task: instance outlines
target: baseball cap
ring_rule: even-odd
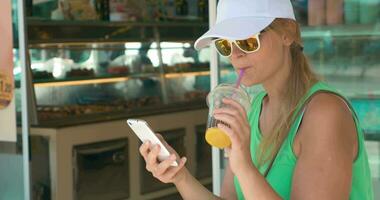
[[[290,0],[219,0],[217,7],[217,11],[216,22],[214,26],[210,28],[207,32],[197,39],[194,45],[195,49],[199,50],[200,49],[208,46],[213,38],[223,38],[233,40],[245,39],[259,32],[271,24],[274,19],[279,18],[286,18],[295,20],[293,9]]]

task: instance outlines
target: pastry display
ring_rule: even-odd
[[[178,63],[173,66],[175,67],[177,72],[186,72],[191,71],[191,63],[187,63],[189,62],[185,63]]]
[[[109,66],[107,70],[108,74],[117,75],[124,75],[129,74],[129,67],[127,66],[111,66],[110,68]]]
[[[154,96],[156,97],[146,97],[128,100],[126,101],[119,100],[111,101],[106,104],[99,104],[81,105],[73,104],[75,105],[55,106],[38,106],[37,109],[39,120],[49,120],[67,118],[72,117],[76,117],[85,115],[105,113],[118,112],[122,112],[139,109],[145,107],[161,105],[162,103],[160,97]]]
[[[205,100],[207,96],[208,92],[203,91],[199,90],[197,91],[192,91],[185,93],[185,99],[188,99],[190,101],[197,99],[203,99]]]
[[[66,73],[66,77],[91,77],[95,75],[94,70],[92,69],[72,69]]]
[[[193,63],[187,62],[185,63],[178,63],[174,65],[168,66],[164,66],[164,71],[167,73],[188,72],[201,71],[208,71],[210,68],[210,64],[209,62],[205,62]]]
[[[33,78],[34,80],[39,79],[50,79],[54,78],[52,73],[47,71],[33,71],[32,74],[33,74]]]
[[[192,63],[191,66],[191,70],[194,71],[209,71],[210,69],[210,63],[208,62],[200,62],[198,63]]]

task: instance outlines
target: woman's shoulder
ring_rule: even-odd
[[[323,122],[326,121],[337,121],[347,119],[351,119],[353,115],[345,99],[335,93],[329,92],[320,91],[311,96],[310,99],[305,108],[305,120],[309,119],[309,117],[313,121]]]
[[[356,125],[353,116],[353,114],[348,105],[343,98],[333,93],[327,92],[319,92],[312,96],[306,107],[302,122],[300,129],[302,140],[307,141],[316,142],[320,141],[322,145],[335,145],[330,141],[354,144],[356,140]]]

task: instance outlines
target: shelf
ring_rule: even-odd
[[[368,141],[380,141],[380,133],[365,133],[365,140]]]
[[[113,83],[125,81],[129,80],[130,78],[126,76],[122,77],[118,77],[98,78],[78,78],[71,80],[45,80],[47,81],[39,80],[33,81],[35,87],[53,87],[72,86],[85,85],[92,84],[96,84]]]
[[[151,41],[155,40],[155,29],[159,33],[161,41],[193,41],[208,30],[208,23],[198,21],[148,22],[119,22],[97,21],[60,21],[35,19],[29,18],[27,22],[29,42],[32,45],[75,43],[109,43],[116,42],[137,41],[141,42],[146,41]],[[305,26],[301,28],[303,38],[339,37],[380,37],[380,27],[375,24],[371,25],[363,25],[360,24],[356,25],[315,26],[317,27]]]
[[[371,25],[363,25],[360,24],[356,25],[346,25],[324,26],[315,26],[317,27],[307,26],[301,27],[302,32],[301,34],[303,38],[314,38],[335,37],[350,37],[348,38],[357,37],[380,37],[380,26],[375,24]]]
[[[33,44],[70,43],[95,43],[114,42],[137,41],[151,41],[155,40],[155,30],[157,30],[161,41],[193,41],[208,30],[208,23],[194,21],[172,22],[118,22],[96,21],[57,21],[49,20],[27,19],[29,44]]]
[[[83,115],[73,115],[73,116],[56,119],[46,120],[41,120],[38,125],[32,125],[33,127],[56,128],[60,128],[72,126],[102,122],[118,120],[125,119],[133,117],[135,118],[147,116],[159,115],[167,113],[171,113],[187,111],[192,110],[203,109],[207,109],[206,99],[195,99],[191,100],[182,102],[175,102],[165,105],[161,105],[147,106],[133,109],[129,110],[125,110],[110,112],[99,113],[95,113]],[[21,118],[21,114],[19,112],[17,118]]]
[[[119,82],[126,81],[130,79],[142,78],[151,77],[157,77],[161,76],[157,73],[149,73],[145,74],[139,74],[120,76],[114,76],[92,77],[80,77],[61,79],[38,79],[33,81],[35,87],[52,87],[73,86],[92,84],[96,84],[113,83]],[[177,78],[197,76],[207,76],[211,73],[208,71],[198,71],[194,72],[186,72],[168,73],[164,74],[164,77],[169,79],[173,78]],[[224,74],[229,72],[227,69],[222,72]],[[20,85],[16,83],[16,86]]]
[[[113,76],[91,77],[80,77],[61,79],[41,79],[33,80],[34,87],[52,87],[73,86],[95,84],[114,83],[118,82],[127,81],[130,79],[142,78],[151,77],[159,77],[160,75],[156,73],[149,73],[145,74],[140,74],[120,76]],[[194,71],[192,72],[185,72],[167,73],[163,76],[168,79],[187,77],[202,76],[209,76],[211,71]],[[221,74],[235,73],[231,70],[222,70]],[[16,79],[16,88],[20,88],[20,81]]]

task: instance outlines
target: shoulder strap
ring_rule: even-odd
[[[260,106],[261,99],[266,95],[266,92],[264,91],[262,91],[258,93],[253,99],[251,106],[252,106],[250,110],[250,114],[249,112],[248,115],[249,117],[253,117],[254,113],[259,109],[260,109],[261,104]]]
[[[358,133],[361,132],[357,115],[347,98],[342,95],[336,90],[325,83],[323,82],[319,82],[314,85],[300,101],[293,116],[293,119],[296,118],[294,121],[290,130],[292,135],[290,135],[292,142],[297,132],[302,120],[305,109],[312,96],[320,92],[326,92],[334,94],[341,98],[348,106],[351,112],[355,122],[357,129]],[[264,177],[268,177],[267,176],[273,164],[276,159],[279,152],[281,148],[279,148],[276,153],[275,157],[271,161],[269,165],[264,174]],[[358,134],[358,140],[362,140],[364,136],[362,135],[364,134]]]
[[[295,126],[296,127],[295,131],[292,132],[294,133],[288,133],[293,135],[290,135],[290,137],[294,138],[299,126],[301,123],[302,119],[305,109],[305,107],[310,100],[313,95],[320,91],[325,90],[330,92],[337,93],[336,91],[331,88],[326,84],[322,82],[317,82],[317,83],[313,85],[305,95],[301,98],[292,117],[293,121],[292,127],[291,127],[289,131],[293,131]],[[281,148],[277,149],[274,157],[271,161],[266,170],[263,177],[267,177],[268,174],[273,165]]]

